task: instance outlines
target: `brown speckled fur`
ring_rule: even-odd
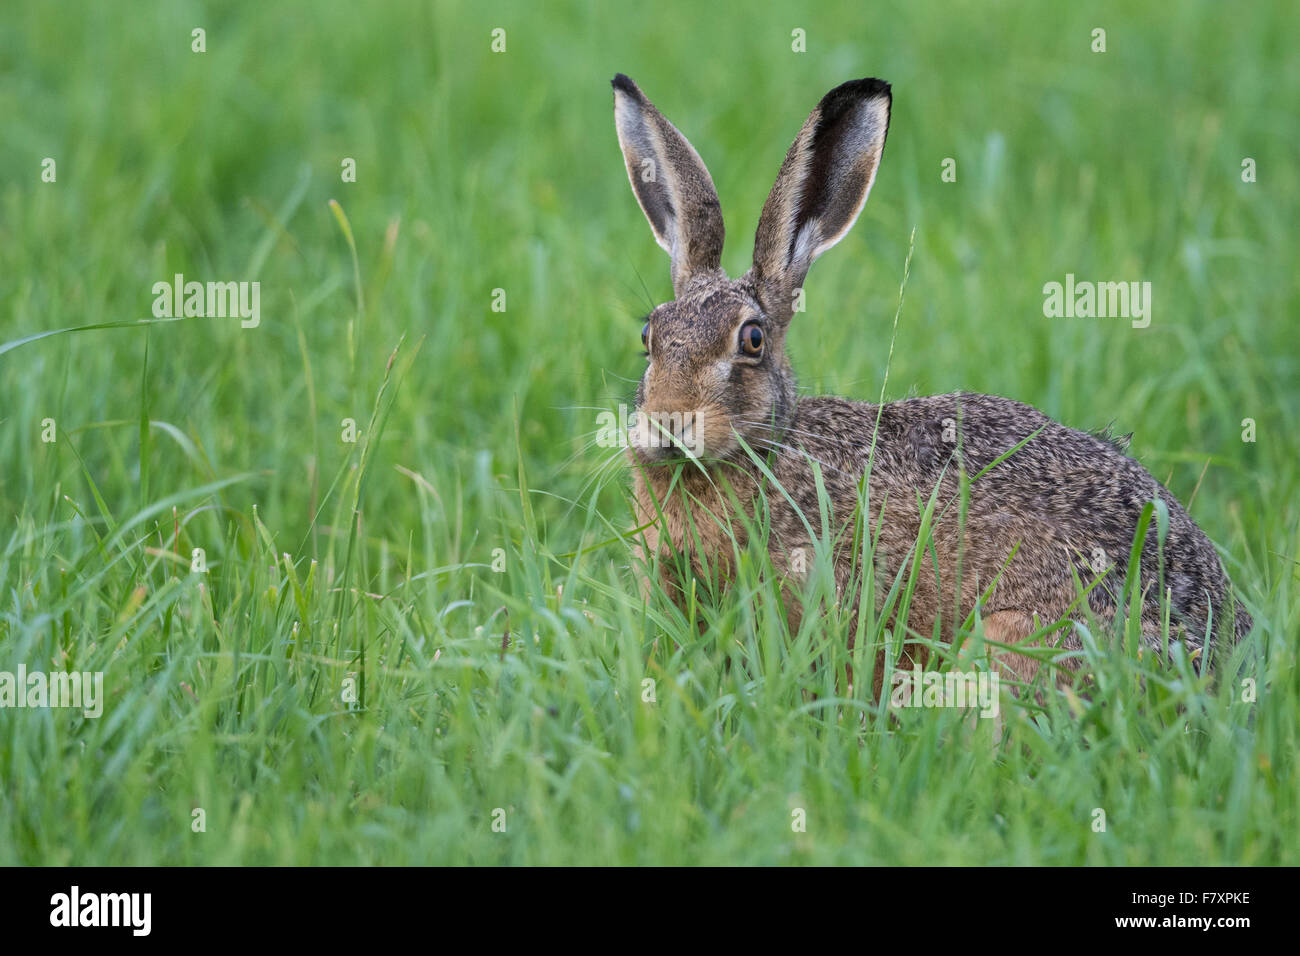
[[[614,80],[617,125],[633,187],[656,236],[671,256],[675,299],[656,308],[648,318],[649,361],[637,393],[637,408],[651,412],[691,411],[700,417],[704,456],[681,470],[676,493],[666,494],[680,450],[634,448],[629,452],[640,519],[650,551],[689,553],[696,575],[728,574],[734,534],[743,547],[743,523],[730,521],[729,487],[749,515],[763,492],[771,515],[770,550],[777,567],[787,568],[796,547],[814,553],[804,521],[780,492],[773,490],[735,436],[766,455],[769,468],[815,529],[821,523],[811,461],[819,462],[836,530],[853,521],[860,480],[870,467],[868,518],[879,539],[873,556],[877,584],[886,588],[913,561],[922,509],[937,487],[933,548],[917,577],[907,625],[916,634],[952,641],[957,614],[966,617],[981,597],[986,637],[1015,644],[1049,622],[1084,618],[1075,582],[1095,583],[1094,556],[1104,554],[1107,567],[1086,598],[1093,616],[1109,621],[1115,617],[1139,515],[1157,495],[1170,514],[1162,568],[1174,623],[1190,651],[1201,649],[1209,620],[1215,633],[1239,640],[1252,626],[1246,610],[1232,606],[1229,583],[1213,545],[1172,495],[1113,441],[1060,425],[1029,405],[994,396],[960,393],[874,404],[833,397],[798,398],[785,347],[794,296],[813,260],[847,233],[864,205],[883,151],[891,102],[889,84],[870,79],[849,82],[826,94],[798,134],[764,208],[756,237],[754,268],[732,281],[719,268],[724,227],[712,181],[697,153],[626,76]],[[1158,648],[1160,559],[1153,520],[1141,558],[1143,640]],[[834,560],[841,597],[851,598],[852,534],[844,534]],[[959,530],[960,473],[973,478],[1032,434],[1028,443],[972,483],[963,529]],[[764,336],[761,356],[750,356],[737,347],[742,328],[757,323]],[[1026,679],[1036,670],[1022,656],[1009,670]],[[649,157],[658,175],[649,183],[636,175]],[[1080,647],[1072,628],[1063,631],[1065,648]],[[664,561],[665,583],[677,594],[680,587]],[[797,627],[801,610],[791,601],[791,625]]]

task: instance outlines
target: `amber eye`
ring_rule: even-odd
[[[650,326],[648,322],[644,326],[641,333],[642,346],[648,350],[648,346]]]
[[[755,322],[750,322],[742,326],[740,333],[740,347],[747,354],[754,356],[760,355],[763,347],[764,335],[761,326]]]

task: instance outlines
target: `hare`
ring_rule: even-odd
[[[752,516],[765,507],[773,565],[787,571],[798,548],[812,554],[811,532],[821,529],[815,463],[829,499],[833,532],[846,530],[859,506],[862,478],[878,590],[912,569],[925,504],[937,496],[929,546],[920,560],[906,626],[910,636],[952,641],[956,627],[978,604],[986,638],[1011,646],[1048,633],[1064,650],[1082,648],[1072,621],[1115,620],[1140,514],[1157,497],[1168,509],[1167,540],[1160,550],[1153,520],[1140,559],[1142,643],[1161,648],[1161,588],[1167,593],[1173,625],[1199,668],[1207,639],[1238,640],[1252,627],[1251,617],[1236,601],[1214,546],[1174,497],[1114,440],[1066,427],[1026,404],[995,396],[960,393],[874,404],[833,397],[799,397],[785,346],[798,295],[812,262],[843,238],[862,211],[877,172],[890,123],[891,85],[876,78],[853,80],[831,90],[810,113],[784,159],[757,226],[752,268],[734,281],[719,267],[725,229],[713,180],[697,152],[627,76],[612,80],[617,132],[631,185],[659,245],[668,252],[675,299],[653,308],[641,333],[648,363],[635,394],[639,425],[628,450],[645,560],[653,553],[687,555],[694,575],[727,574],[736,543],[745,544],[744,522],[730,520],[737,505]],[[840,600],[852,600],[854,543],[850,527],[833,554]],[[1026,681],[1038,669],[1032,658],[1004,648],[999,663]],[[685,586],[661,560],[664,582],[679,599]],[[965,518],[958,517],[963,473],[971,480]],[[788,601],[792,634],[802,615],[797,601]]]

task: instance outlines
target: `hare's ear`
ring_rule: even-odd
[[[875,177],[889,126],[891,96],[889,84],[875,78],[847,82],[829,92],[811,113],[788,152],[761,215],[755,241],[754,274],[767,309],[789,316],[794,290],[800,287],[812,262],[844,236],[860,215]]]
[[[719,268],[724,236],[722,215],[714,184],[702,160],[684,136],[662,115],[627,76],[619,73],[613,80],[616,126],[631,185],[659,245],[670,254],[672,283],[678,295],[692,275]]]

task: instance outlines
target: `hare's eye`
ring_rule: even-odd
[[[750,322],[742,326],[740,334],[740,347],[747,354],[754,356],[760,355],[762,351],[764,338],[762,327],[756,322]]]
[[[648,322],[643,327],[641,334],[641,340],[644,348],[648,349],[649,336],[650,326]]]

